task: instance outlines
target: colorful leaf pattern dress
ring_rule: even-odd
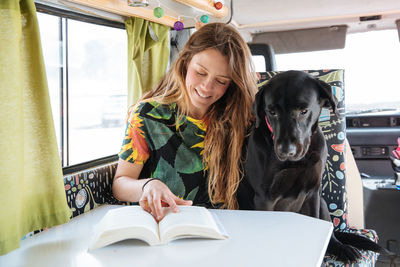
[[[126,130],[125,135],[119,157],[127,162],[144,165],[141,173],[139,179],[152,177],[161,179],[175,195],[184,199],[193,200],[195,205],[208,205],[209,201],[207,190],[207,172],[202,160],[202,156],[204,147],[204,138],[206,131],[206,123],[202,120],[198,120],[185,115],[177,124],[178,109],[176,104],[174,103],[168,105],[159,103],[151,99],[140,102],[131,108]]]

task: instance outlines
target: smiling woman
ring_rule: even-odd
[[[177,211],[177,204],[189,205],[193,204],[218,207],[237,208],[238,204],[236,197],[240,179],[240,168],[243,142],[252,120],[251,107],[256,90],[256,79],[252,68],[250,51],[244,40],[233,27],[220,23],[212,23],[203,26],[191,36],[166,75],[155,89],[144,96],[142,100],[132,108],[116,174],[113,183],[113,191],[116,198],[125,201],[139,202],[141,206],[159,220],[163,217],[161,206],[165,203]],[[139,134],[141,138],[133,138],[132,133]],[[135,145],[135,139],[144,141]],[[145,157],[138,151],[146,151]]]
[[[190,101],[189,115],[195,118],[199,119],[203,118],[210,106],[221,98],[225,93],[229,85],[230,80],[227,57],[222,55],[218,50],[211,48],[194,55],[187,68],[186,83],[186,88]]]

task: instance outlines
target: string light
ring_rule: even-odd
[[[164,14],[164,10],[161,6],[161,4],[159,0],[157,0],[158,2],[158,7],[156,7],[153,11],[153,15],[158,18],[161,18]],[[180,31],[183,30],[184,26],[183,22],[181,21],[180,16],[178,16],[178,20],[174,23],[173,27],[176,31]]]
[[[200,17],[200,21],[205,24],[209,22],[209,16],[207,15],[203,15]]]
[[[214,5],[214,7],[218,10],[220,10],[223,6],[223,4],[222,3],[218,1],[219,2],[215,2]]]
[[[156,7],[153,11],[154,16],[158,18],[159,18],[163,17],[164,13],[164,10],[159,6],[160,7]]]
[[[205,24],[209,23],[209,16],[207,15],[201,15],[199,19],[199,16],[193,17],[181,15],[179,17],[178,15],[178,20],[174,23],[173,27],[175,31],[180,31],[184,29],[184,25],[183,21],[181,21],[180,17],[186,17],[194,19],[196,23],[195,24],[195,28],[198,29]],[[153,13],[155,17],[159,18],[163,17],[165,12],[163,8],[162,9],[161,4],[159,0],[157,0],[158,2],[158,7],[154,8]],[[223,5],[221,2],[215,2],[214,5],[216,9],[221,9]]]
[[[180,21],[176,21],[174,24],[174,28],[176,31],[180,31],[183,30],[184,26],[184,24]]]
[[[184,26],[183,22],[180,21],[180,16],[178,16],[178,20],[174,23],[174,29],[177,31],[179,31],[183,30]]]

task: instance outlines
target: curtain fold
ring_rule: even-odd
[[[69,220],[71,212],[67,204],[64,190],[61,164],[58,152],[50,104],[35,7],[33,0],[0,0],[0,182],[0,256],[18,247],[21,238],[29,232],[64,223]]]
[[[169,50],[168,37],[169,27],[159,24],[151,22],[138,18],[130,18],[125,21],[126,30],[128,37],[128,104],[129,106],[136,103],[139,98],[146,92],[152,89],[161,79],[165,74],[169,58]]]

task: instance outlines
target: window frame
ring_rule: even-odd
[[[59,152],[64,174],[73,171],[94,166],[108,162],[117,160],[117,154],[112,155],[95,159],[89,161],[71,165],[69,163],[69,132],[69,98],[68,75],[68,20],[70,19],[82,22],[103,26],[111,27],[125,30],[125,23],[114,21],[96,17],[62,9],[55,7],[46,5],[39,3],[35,3],[37,12],[55,16],[59,18],[59,41],[61,45],[60,50],[59,88],[60,92],[60,110],[59,114],[53,114],[53,116],[60,116],[60,125],[55,125],[55,127],[60,127],[60,136],[58,137],[60,142],[60,151]]]

